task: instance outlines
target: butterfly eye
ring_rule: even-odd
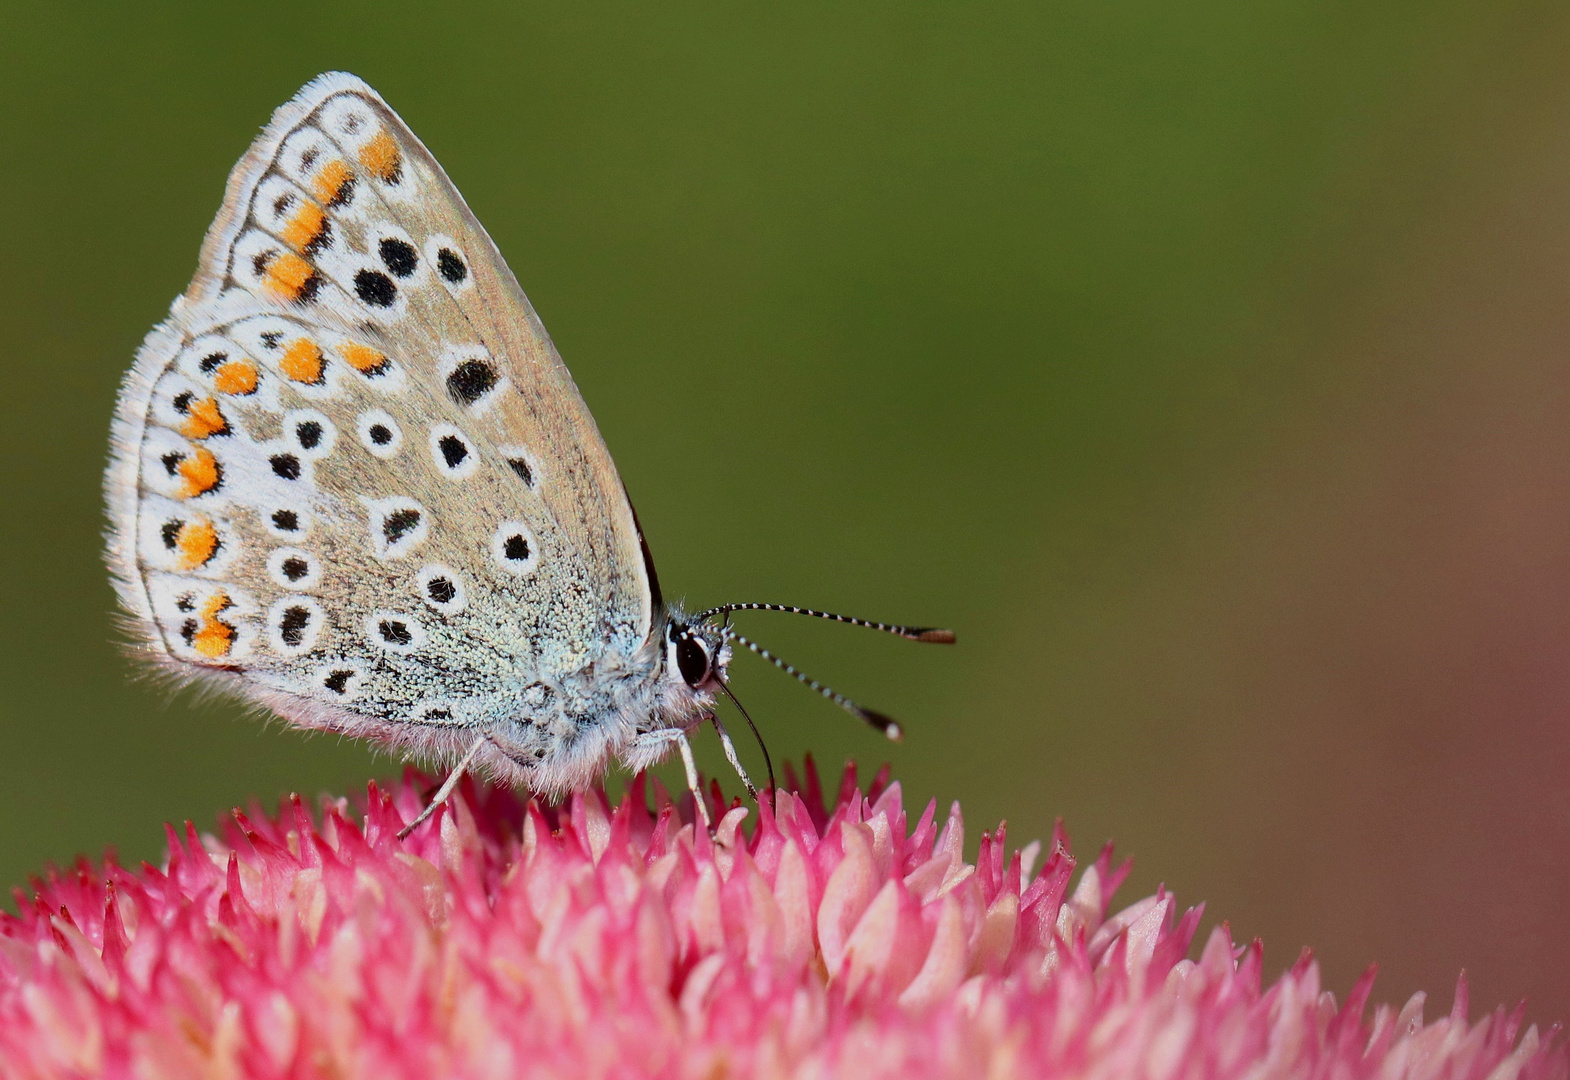
[[[709,678],[711,671],[711,658],[706,644],[700,639],[689,634],[684,634],[676,640],[676,657],[678,668],[684,680],[690,687],[697,688]]]

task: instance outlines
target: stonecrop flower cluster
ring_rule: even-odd
[[[1002,827],[982,837],[975,863],[964,860],[964,827],[957,804],[943,820],[930,802],[912,827],[898,786],[882,773],[862,792],[851,767],[828,809],[811,764],[770,807],[726,807],[715,786],[715,840],[658,786],[637,779],[616,806],[596,791],[555,809],[466,783],[451,804],[404,842],[395,837],[431,789],[412,773],[389,792],[372,785],[361,813],[334,799],[313,816],[297,798],[276,817],[237,811],[219,838],[172,830],[163,867],[77,866],[18,894],[20,916],[0,915],[0,1076],[160,1078],[824,1077],[1389,1078],[1565,1079],[1570,1069],[1560,1042],[1500,1010],[1470,1023],[1463,981],[1450,1014],[1425,1022],[1423,997],[1367,1011],[1371,972],[1338,1004],[1307,955],[1266,988],[1260,943],[1237,947],[1220,926],[1189,959],[1200,915],[1161,891],[1112,913],[1112,898],[1127,871],[1105,850],[1077,875],[1064,835],[1010,853]]]

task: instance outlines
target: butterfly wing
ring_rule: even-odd
[[[123,603],[136,618],[150,652],[182,672],[217,672],[302,724],[397,738],[389,724],[457,729],[536,707],[544,717],[565,676],[602,662],[607,651],[630,656],[646,639],[659,601],[629,501],[596,425],[548,336],[513,275],[438,163],[378,94],[352,75],[319,76],[279,111],[234,170],[190,287],[147,339],[122,390],[106,484],[112,522],[109,557]]]

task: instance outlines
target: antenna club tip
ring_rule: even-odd
[[[859,706],[855,706],[852,710],[857,716],[884,734],[891,741],[898,742],[903,740],[903,729],[899,723],[886,715],[876,711]]]
[[[952,644],[956,642],[956,635],[951,629],[933,628],[919,630],[916,635],[916,641],[927,643]]]

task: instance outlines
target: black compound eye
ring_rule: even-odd
[[[676,654],[677,664],[684,681],[691,687],[695,688],[708,679],[711,670],[709,653],[705,644],[699,639],[690,635],[683,635],[676,640]]]

